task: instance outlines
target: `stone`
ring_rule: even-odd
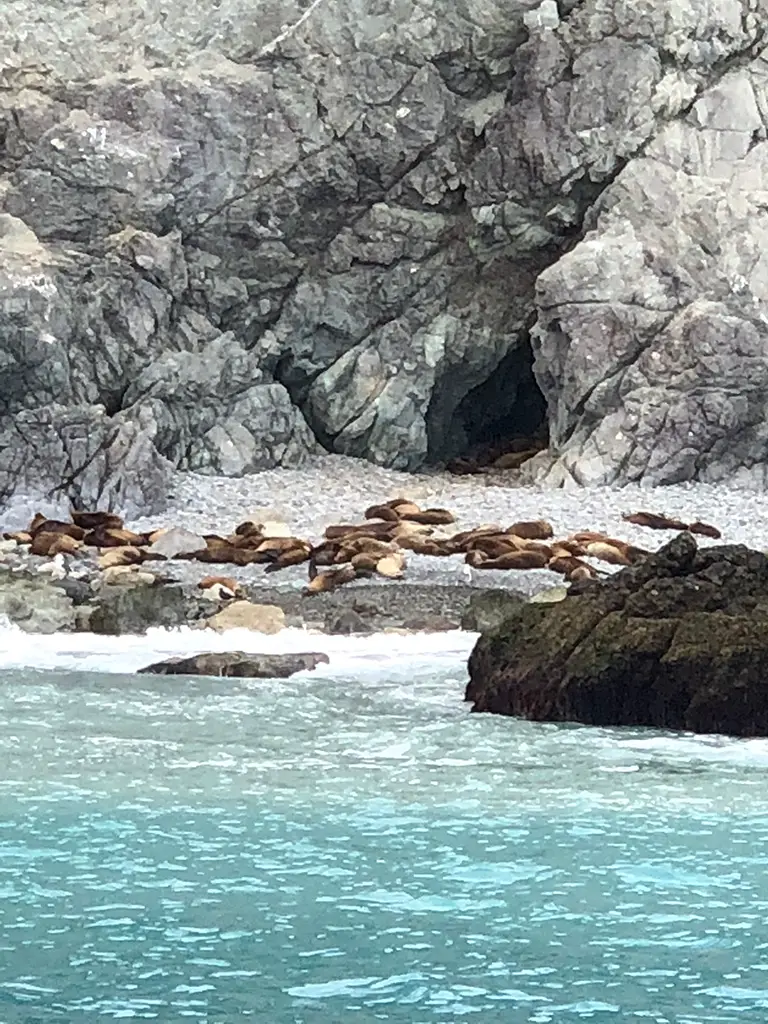
[[[202,536],[191,531],[180,527],[173,527],[164,531],[149,547],[149,552],[154,555],[158,555],[170,559],[180,556],[193,554],[206,549],[206,542]]]
[[[95,600],[95,605],[89,619],[89,628],[93,633],[110,635],[143,634],[150,628],[161,627],[171,629],[186,625],[196,618],[196,606],[188,597],[181,586],[162,584],[137,586],[106,586],[101,588]]]
[[[351,17],[347,0],[265,7],[255,19],[250,3],[79,3],[62,12],[61,0],[16,0],[0,25],[0,191],[0,509],[22,500],[60,500],[139,517],[162,511],[175,469],[238,476],[277,466],[298,466],[318,451],[340,452],[405,470],[450,459],[487,438],[536,433],[546,416],[552,445],[522,468],[531,479],[570,484],[700,479],[766,485],[767,379],[763,348],[768,289],[764,259],[768,84],[761,61],[768,15],[764,3],[607,0],[384,1]]]
[[[472,701],[472,710],[514,715],[537,721],[577,722],[601,726],[642,726],[742,736],[768,736],[768,557],[739,545],[719,545],[698,550],[693,535],[683,532],[647,559],[610,577],[573,583],[565,600],[548,604],[522,603],[493,628],[480,636],[470,657],[466,699]]]
[[[28,633],[49,634],[61,631],[72,631],[76,624],[75,608],[73,602],[66,592],[48,578],[24,571],[11,573],[0,569],[0,616],[6,616],[13,623]]]
[[[103,571],[102,576],[105,585],[134,586],[145,586],[155,584],[157,577],[152,573],[140,570],[134,566],[113,566]]]
[[[329,663],[328,655],[321,653],[255,654],[235,651],[198,654],[187,657],[178,657],[155,663],[138,670],[139,674],[188,675],[246,678],[286,678],[298,672],[314,670],[318,665]]]
[[[267,634],[276,634],[285,627],[285,612],[276,605],[252,603],[246,600],[235,600],[208,619],[208,623],[211,628],[219,632],[240,628],[247,629]]]
[[[567,597],[569,590],[567,586],[555,586],[538,592],[529,598],[529,602],[534,603],[555,603],[563,600]]]
[[[509,616],[515,613],[523,601],[521,596],[506,590],[485,590],[473,593],[469,600],[468,605],[461,618],[461,628],[466,631],[488,634],[497,629],[505,620]]]

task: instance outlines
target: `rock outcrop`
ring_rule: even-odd
[[[547,401],[554,456],[535,460],[534,475],[589,481],[712,479],[737,472],[762,483],[768,433],[764,345],[768,290],[764,261],[768,80],[760,53],[768,16],[763,0],[648,0],[564,0],[361,2],[276,0],[263,4],[127,0],[63,6],[56,0],[13,0],[0,30],[0,497],[45,495],[129,512],[160,510],[173,467],[233,476],[276,465],[296,465],[320,447],[407,469],[453,456],[475,441],[534,429]]]
[[[691,534],[681,534],[641,564],[624,570],[606,580],[591,580],[572,585],[568,598],[553,604],[511,602],[492,630],[480,637],[469,660],[470,681],[466,693],[474,711],[495,712],[540,721],[578,722],[602,726],[652,726],[668,729],[750,736],[768,736],[768,556],[741,546],[719,546],[698,550]]]
[[[187,657],[177,657],[154,663],[139,670],[139,674],[185,675],[197,675],[221,677],[254,678],[286,678],[301,671],[314,670],[318,665],[329,663],[329,657],[323,653],[314,653],[261,654],[238,652],[217,652],[199,654]]]

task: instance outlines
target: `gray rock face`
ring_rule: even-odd
[[[234,476],[277,465],[295,466],[320,446],[405,470],[456,454],[470,442],[503,429],[531,429],[538,408],[530,363],[548,404],[555,463],[540,461],[534,472],[591,481],[710,479],[742,472],[762,482],[766,426],[764,225],[766,76],[758,54],[768,18],[763,0],[714,0],[699,6],[676,0],[594,0],[556,5],[549,0],[422,0],[406,5],[399,0],[266,0],[255,10],[246,0],[149,5],[140,0],[63,6],[56,0],[16,0],[0,29],[0,503],[34,489],[124,511],[159,509],[172,467]]]

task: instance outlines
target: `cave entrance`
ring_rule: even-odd
[[[488,379],[467,393],[455,409],[450,430],[445,432],[446,449],[441,453],[447,468],[456,472],[470,472],[493,466],[502,469],[516,469],[528,458],[547,447],[549,439],[546,401],[533,374],[533,354],[530,341],[526,338],[502,360]]]

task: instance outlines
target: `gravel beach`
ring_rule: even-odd
[[[621,520],[622,513],[643,510],[662,512],[690,521],[701,519],[719,527],[724,535],[721,543],[743,543],[761,550],[768,549],[768,522],[763,511],[765,500],[761,493],[702,484],[688,484],[649,489],[632,485],[617,489],[551,489],[516,485],[513,477],[470,476],[458,477],[443,472],[408,474],[385,469],[357,459],[333,455],[315,458],[301,470],[278,469],[236,479],[183,474],[176,475],[170,508],[164,515],[133,521],[127,525],[139,530],[173,524],[199,532],[225,532],[255,513],[286,521],[297,536],[319,541],[327,524],[361,521],[364,510],[375,502],[402,495],[427,506],[447,507],[457,515],[456,530],[487,523],[508,525],[519,519],[549,519],[559,537],[584,529],[602,531],[654,551],[672,537],[673,533],[634,526]],[[437,558],[409,555],[405,581],[393,584],[383,580],[354,582],[350,587],[395,586],[412,583],[441,585],[467,583],[462,557]],[[473,571],[472,587],[507,587],[529,595],[563,582],[561,578],[547,570],[501,571]],[[261,565],[234,570],[236,576],[249,584],[294,588],[306,581],[305,565],[265,576]],[[199,576],[202,568],[194,563],[175,563],[173,573],[183,579]],[[697,538],[702,546],[718,542]]]

